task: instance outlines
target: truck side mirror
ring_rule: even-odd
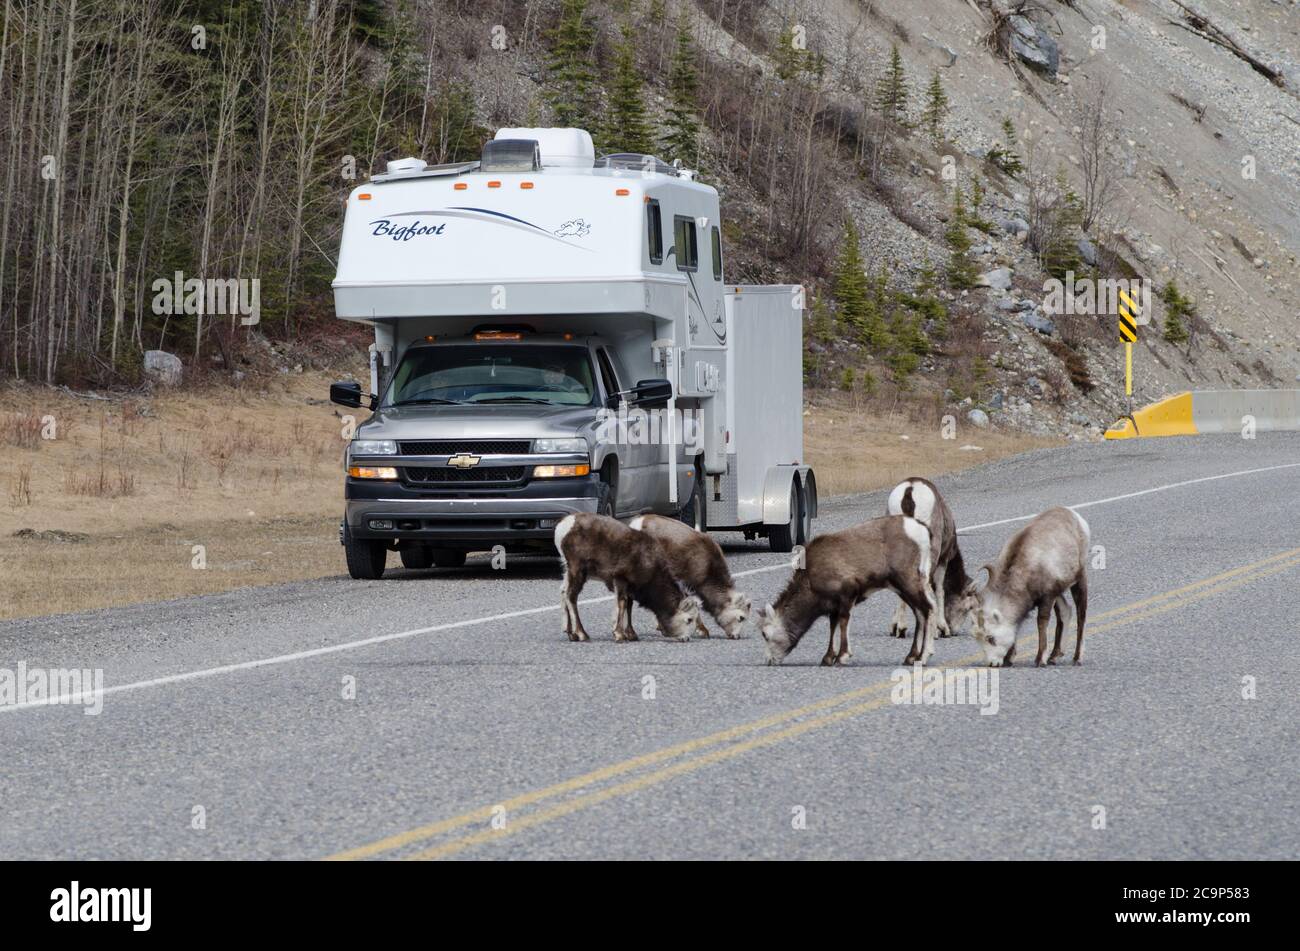
[[[331,402],[351,408],[359,408],[362,403],[362,393],[360,384],[355,382],[337,382],[330,385],[329,397]]]
[[[638,406],[652,407],[665,405],[674,396],[671,381],[664,379],[639,380],[630,393],[630,402]]]

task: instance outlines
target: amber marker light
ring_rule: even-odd
[[[398,478],[396,469],[392,467],[353,466],[347,471],[352,478],[363,479],[395,480]]]

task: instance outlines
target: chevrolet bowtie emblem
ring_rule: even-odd
[[[481,457],[465,453],[460,453],[449,458],[447,465],[461,469],[467,469],[475,466],[481,461]]]

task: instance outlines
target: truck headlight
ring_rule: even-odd
[[[397,455],[397,446],[394,440],[380,440],[354,439],[350,445],[351,455]]]
[[[534,452],[541,453],[579,453],[586,454],[588,450],[586,440],[582,438],[542,438],[534,441]]]

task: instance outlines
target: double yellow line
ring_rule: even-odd
[[[609,765],[555,784],[329,856],[329,861],[366,859],[420,845],[426,846],[405,858],[424,859],[443,858],[638,791],[887,705],[892,681],[883,681]],[[1092,635],[1154,617],[1300,566],[1300,548],[1296,548],[1094,616],[1086,633]],[[515,812],[634,773],[634,777],[569,798],[516,818]],[[1018,648],[1027,649],[1037,639],[1036,631],[1019,639]],[[953,667],[979,663],[979,654],[954,660]],[[482,827],[431,845],[424,845],[471,826]],[[500,829],[491,827],[491,819],[500,813],[506,820]]]

